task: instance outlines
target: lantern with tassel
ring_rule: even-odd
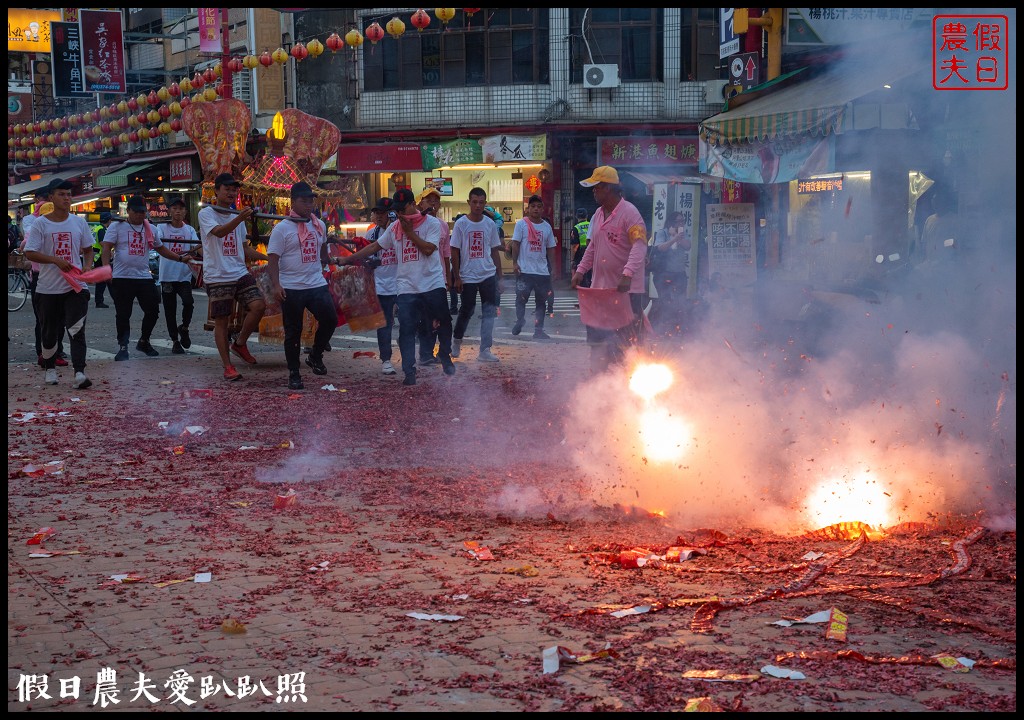
[[[324,45],[315,38],[306,43],[306,49],[311,57],[315,58],[322,54],[324,50]]]
[[[454,18],[456,11],[454,8],[435,8],[435,14],[440,21],[445,25]]]
[[[266,68],[273,64],[273,59],[269,51],[264,51],[259,57],[259,64]]]
[[[372,45],[374,45],[384,37],[385,32],[378,22],[375,22],[366,28],[365,35],[366,39],[370,40]]]
[[[241,59],[237,57],[232,57],[228,62],[228,69],[233,73],[238,73],[245,69]]]
[[[331,50],[332,54],[344,46],[344,42],[340,36],[336,33],[333,33],[327,38],[326,43],[327,48]]]
[[[416,11],[411,17],[411,23],[421,32],[428,27],[431,21],[429,15],[421,8]]]
[[[386,30],[388,34],[397,39],[403,35],[406,28],[405,23],[396,16],[386,23]]]
[[[356,29],[351,29],[345,36],[344,41],[354,50],[363,44],[363,35]]]
[[[192,91],[193,87],[190,79],[186,77],[180,81],[178,85],[181,92],[182,96],[185,96]]]
[[[295,58],[296,62],[300,62],[307,57],[309,53],[305,45],[301,43],[297,43],[293,45],[290,53],[293,58]]]
[[[242,64],[245,69],[251,70],[256,68],[260,63],[259,59],[257,56],[249,54],[242,58]]]
[[[480,11],[481,8],[463,8],[463,12],[464,11],[468,17],[474,17],[475,13]]]
[[[284,49],[279,47],[271,55],[272,61],[279,65],[283,65],[287,63],[289,57],[288,53]]]

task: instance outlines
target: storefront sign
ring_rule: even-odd
[[[77,22],[51,22],[52,38],[53,93],[55,98],[85,98],[92,96],[84,90],[84,80],[81,50],[80,27]]]
[[[192,157],[185,157],[183,158],[174,158],[169,160],[169,173],[171,182],[189,182],[194,181]]]
[[[460,139],[443,143],[425,144],[421,146],[422,169],[428,171],[443,167],[448,167],[463,164],[478,164],[483,163],[483,152],[480,144],[477,140]]]
[[[788,8],[785,37],[786,45],[810,45],[851,43],[907,31],[918,19],[930,14],[927,8]]]
[[[86,91],[122,94],[127,92],[126,86],[122,18],[120,11],[106,11],[81,9],[80,16],[82,43],[82,60]]]
[[[735,145],[712,145],[700,139],[700,173],[746,183],[765,184],[788,182],[802,177],[833,172],[835,167],[835,139],[834,134],[824,138],[808,135],[781,137],[766,142],[746,143]]]
[[[207,52],[214,53],[221,52],[221,21],[219,8],[197,8],[198,20],[199,42],[200,52]]]
[[[599,163],[616,167],[657,166],[671,167],[696,165],[698,160],[698,137],[638,137],[626,136],[599,138]]]
[[[722,183],[722,201],[725,203],[737,203],[742,202],[742,197],[741,184],[733,180],[725,179]]]
[[[798,180],[797,191],[798,194],[814,194],[824,192],[834,192],[843,190],[843,176],[805,180]]]
[[[8,9],[8,52],[28,52],[49,53],[51,49],[51,23],[61,21],[61,12],[31,9]]]
[[[423,170],[421,147],[417,144],[352,144],[339,147],[336,166],[339,173],[367,172],[402,172]]]
[[[546,134],[525,136],[517,135],[503,135],[484,137],[479,142],[482,148],[483,162],[490,163],[513,161],[521,161],[542,162],[546,160],[547,150],[547,138]]]
[[[709,240],[709,274],[712,286],[722,289],[748,287],[756,281],[755,249],[755,220],[754,205],[750,203],[712,204],[707,206],[707,224]]]

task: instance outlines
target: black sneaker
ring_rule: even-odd
[[[299,371],[291,371],[289,377],[288,388],[292,390],[301,390],[305,388]]]
[[[443,369],[445,375],[452,376],[456,374],[456,368],[454,363],[450,361],[446,363],[442,361]]]
[[[127,361],[130,357],[128,351],[127,346],[120,346],[119,350],[115,356],[114,361]]]
[[[312,370],[317,375],[326,375],[328,371],[323,362],[322,357],[318,357],[311,354],[306,358],[305,362]]]
[[[177,328],[178,330],[181,348],[187,349],[191,347],[191,343],[188,326],[182,325]]]
[[[153,357],[158,356],[159,352],[147,341],[140,341],[136,344],[136,349],[148,356]]]
[[[172,351],[171,349],[172,354],[185,354],[185,351],[182,345],[178,342],[174,342],[172,346]]]
[[[415,375],[406,375],[403,381],[403,385],[408,386],[412,386],[417,384]]]
[[[512,335],[516,336],[520,334],[522,330],[524,323],[523,321],[517,321],[514,325],[512,329]]]
[[[422,366],[427,366],[439,364],[441,362],[436,356],[432,356],[420,360],[419,365]]]
[[[549,340],[552,338],[542,330],[536,330],[533,335],[534,340]]]
[[[109,305],[101,301],[100,301],[95,304],[96,309],[97,308],[109,308]]]
[[[454,305],[450,307],[450,314],[453,315],[457,315],[458,313],[458,307]]]

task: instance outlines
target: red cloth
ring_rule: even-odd
[[[108,265],[104,265],[85,272],[76,267],[72,267],[70,271],[61,271],[63,275],[73,291],[78,292],[82,291],[81,282],[92,283],[97,283],[110,281],[112,277],[112,268]]]

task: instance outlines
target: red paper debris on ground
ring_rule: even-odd
[[[273,505],[274,509],[283,509],[296,506],[298,501],[297,494],[292,488],[286,494],[275,496],[274,504]]]
[[[46,540],[56,533],[51,527],[43,527],[26,542],[27,545],[41,545]]]
[[[826,627],[825,638],[842,642],[847,642],[848,624],[848,618],[846,614],[832,607],[830,614],[829,620]]]
[[[372,358],[376,357],[376,353],[369,351],[357,351],[352,354],[353,359],[363,357]]]

